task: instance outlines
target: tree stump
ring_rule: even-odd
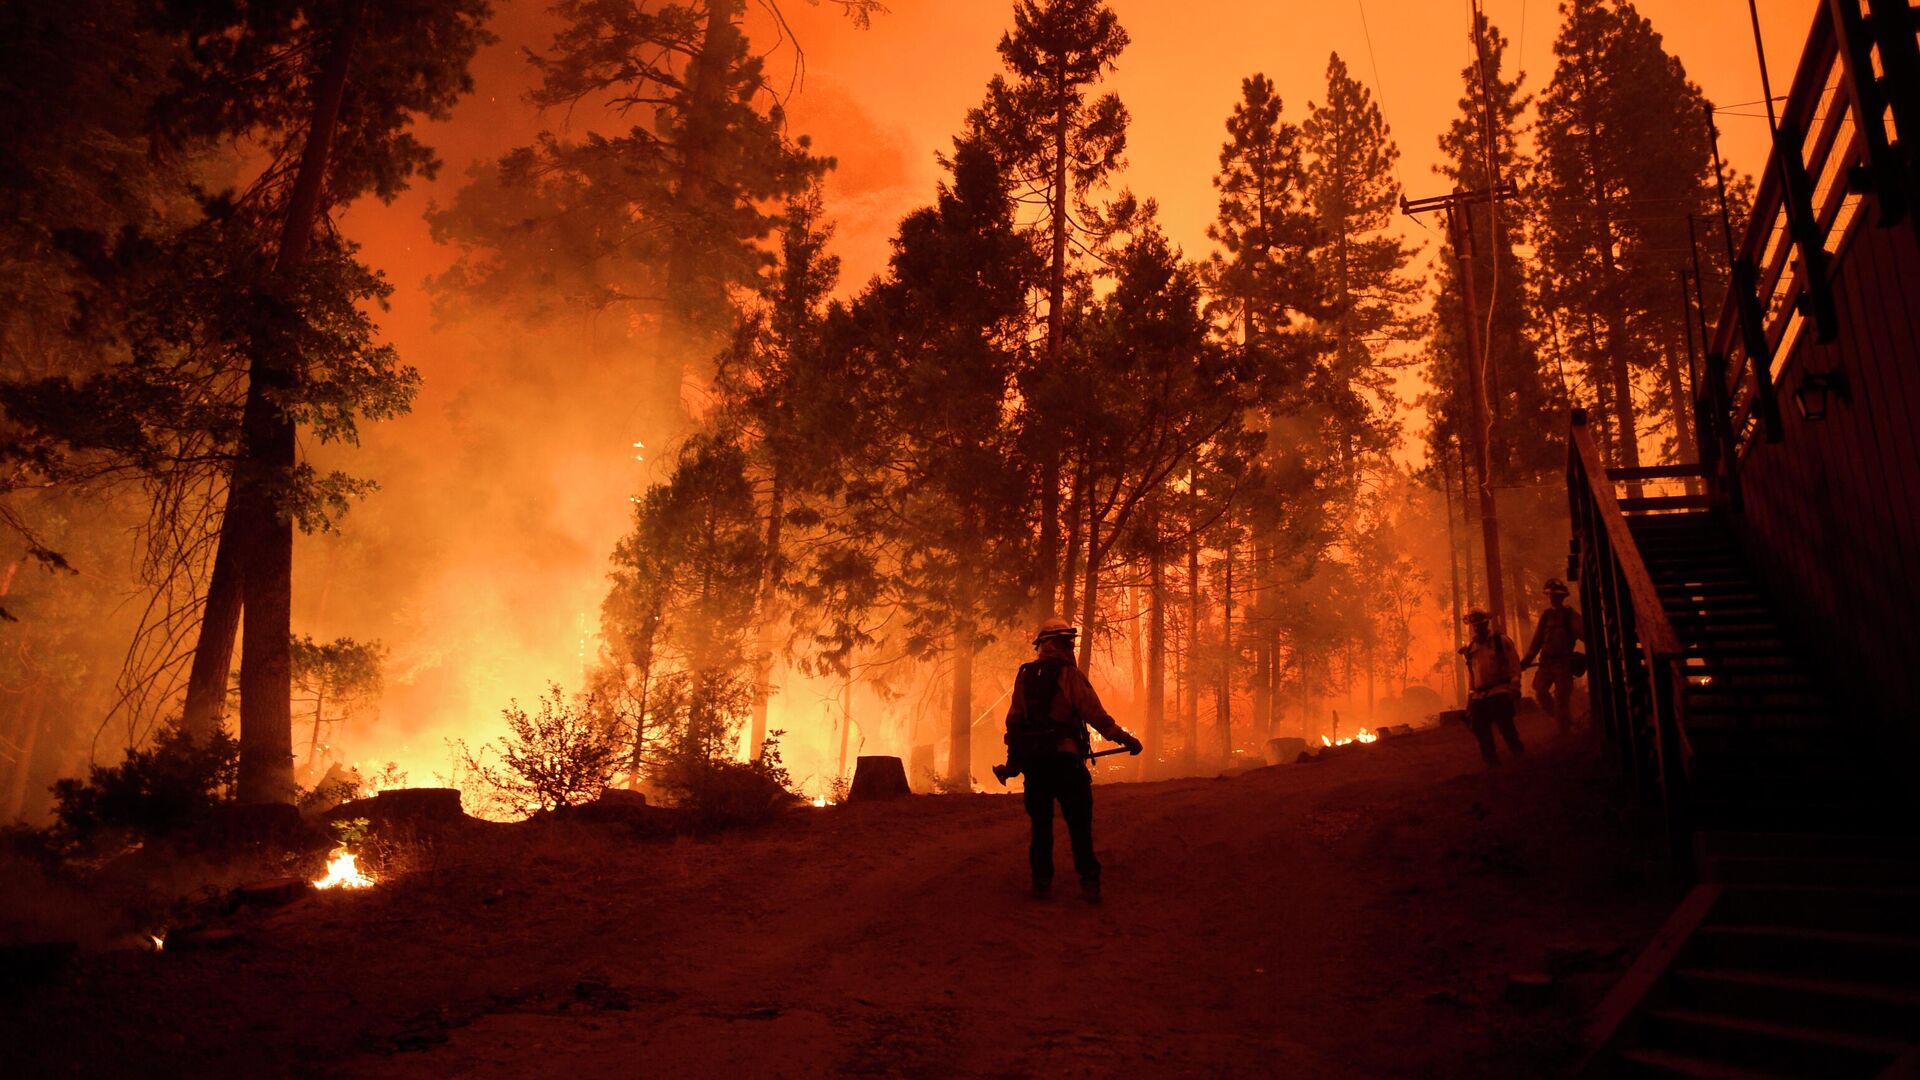
[[[860,756],[857,760],[856,771],[846,799],[850,802],[869,801],[895,798],[912,794],[901,758],[893,756]]]
[[[1279,765],[1293,762],[1306,748],[1306,741],[1302,738],[1290,737],[1268,739],[1265,748],[1265,757],[1268,765]]]

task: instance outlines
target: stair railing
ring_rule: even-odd
[[[1677,853],[1684,860],[1690,851],[1692,751],[1686,732],[1684,653],[1614,490],[1622,471],[1607,469],[1588,429],[1585,409],[1572,412],[1567,469],[1572,534],[1569,574],[1579,580],[1589,660],[1588,680],[1593,713],[1619,756],[1622,769],[1642,787],[1658,789]]]

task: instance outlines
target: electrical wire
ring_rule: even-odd
[[[1364,0],[1355,0],[1362,24],[1363,34],[1368,49],[1370,62],[1375,79],[1374,89],[1383,118],[1388,111],[1384,91],[1384,83],[1381,76],[1367,18]],[[1395,182],[1404,190],[1404,180],[1400,173],[1400,161],[1396,158],[1394,166]]]

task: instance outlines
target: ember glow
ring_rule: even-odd
[[[1362,727],[1355,736],[1334,739],[1322,734],[1321,739],[1323,746],[1330,747],[1347,745],[1355,743],[1368,744],[1378,741],[1378,735]]]
[[[330,858],[325,875],[313,882],[315,888],[324,890],[337,888],[360,889],[372,887],[376,880],[357,867],[357,857],[343,846],[335,849]]]

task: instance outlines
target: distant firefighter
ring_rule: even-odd
[[[1539,661],[1533,681],[1533,694],[1541,708],[1555,717],[1562,733],[1571,729],[1571,699],[1574,677],[1585,672],[1575,670],[1583,659],[1575,652],[1575,644],[1585,636],[1577,611],[1564,603],[1570,591],[1562,581],[1556,578],[1545,582],[1544,590],[1550,605],[1542,611],[1522,663],[1523,667]]]
[[[1101,895],[1101,867],[1093,849],[1091,777],[1085,761],[1091,752],[1089,726],[1137,756],[1143,744],[1115,722],[1103,707],[1087,676],[1076,667],[1072,656],[1077,630],[1063,620],[1053,619],[1041,624],[1034,641],[1037,657],[1019,668],[1006,721],[1007,766],[995,771],[1003,779],[1017,773],[1026,775],[1024,802],[1031,822],[1030,863],[1034,896],[1049,897],[1053,872],[1053,805],[1057,800],[1070,836],[1075,867],[1087,902],[1098,903]]]
[[[1520,693],[1521,664],[1515,645],[1506,635],[1493,629],[1487,612],[1475,609],[1466,615],[1463,620],[1471,628],[1472,638],[1460,651],[1465,659],[1471,689],[1468,702],[1468,719],[1484,760],[1490,766],[1499,765],[1499,758],[1494,739],[1494,728],[1498,731],[1515,757],[1525,752],[1514,722],[1516,701]]]

